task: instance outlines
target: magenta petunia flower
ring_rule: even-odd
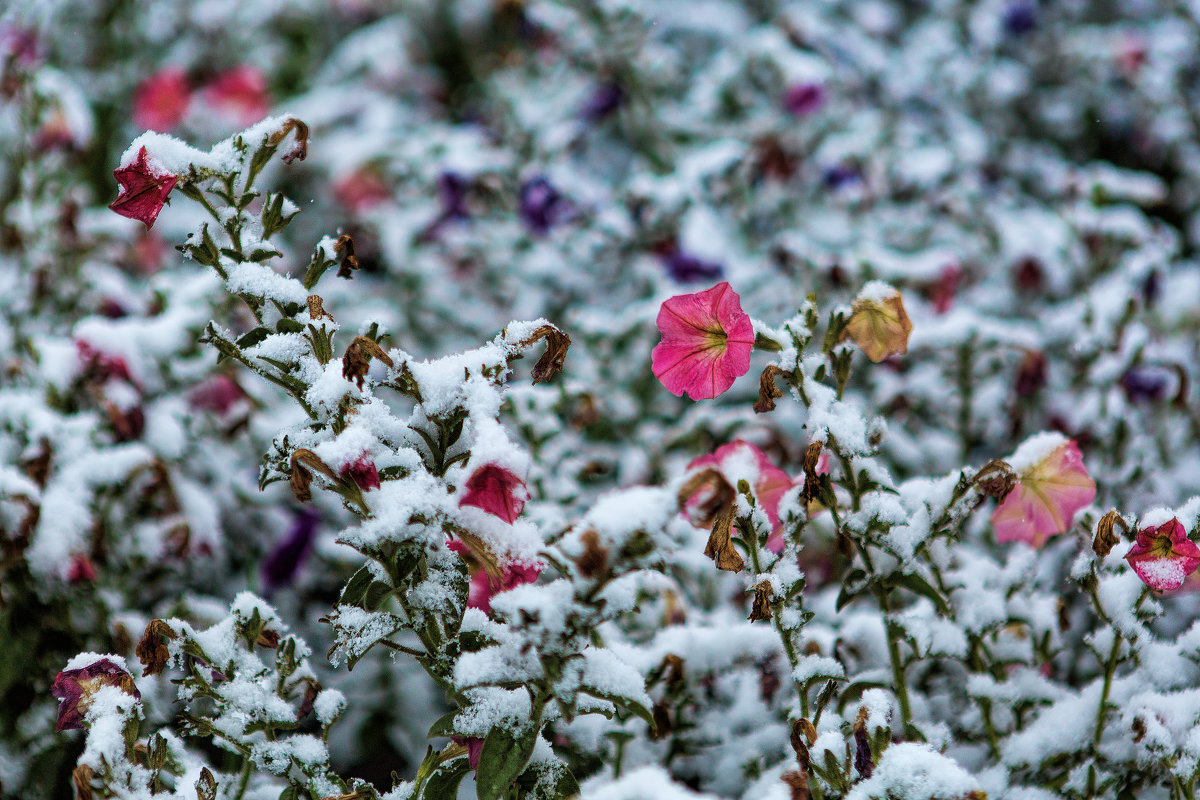
[[[52,695],[61,701],[56,724],[56,731],[85,728],[85,715],[95,693],[104,686],[116,686],[126,693],[140,699],[140,693],[135,686],[131,675],[108,658],[102,658],[83,668],[62,671],[56,676],[52,688]]]
[[[657,324],[663,338],[652,352],[652,367],[655,375],[669,391],[678,396],[686,393],[694,400],[715,398],[730,388],[736,379],[748,371],[755,335],[750,317],[741,309],[739,295],[732,290],[728,282],[722,282],[706,291],[672,297],[663,303],[657,318]]]
[[[139,151],[134,162],[114,170],[114,176],[120,185],[117,198],[109,205],[110,209],[123,216],[143,222],[148,229],[152,227],[177,181],[177,177],[149,163],[147,149],[143,146]]]
[[[365,453],[353,461],[346,464],[340,470],[340,477],[351,479],[364,492],[381,488],[380,479],[375,465]]]
[[[466,482],[466,490],[459,502],[459,506],[475,506],[502,519],[511,524],[517,519],[529,497],[529,493],[524,481],[509,470],[496,464],[487,464],[476,469]]]
[[[1186,529],[1176,517],[1157,527],[1151,526],[1138,531],[1135,542],[1130,548],[1125,557],[1141,580],[1152,589],[1162,592],[1176,590],[1184,584],[1186,578],[1200,567],[1200,548],[1188,538]]]
[[[1063,533],[1068,529],[1076,512],[1092,501],[1096,493],[1095,484],[1083,464],[1081,453],[1075,442],[1055,434],[1044,434],[1030,440],[1017,451],[1012,460],[1020,479],[991,516],[998,542],[1022,541],[1039,548],[1047,537]],[[1023,468],[1023,462],[1033,462]]]
[[[225,416],[237,404],[248,397],[234,379],[224,374],[215,374],[194,389],[189,395],[189,401],[193,408],[207,410],[219,416]]]
[[[688,465],[689,470],[710,466],[717,468],[731,485],[736,486],[739,480],[746,480],[753,488],[756,501],[766,514],[772,526],[772,533],[767,546],[776,552],[782,550],[783,545],[781,520],[778,515],[778,507],[783,494],[794,485],[794,481],[785,471],[774,465],[764,453],[752,444],[742,440],[736,440],[720,447],[711,454],[699,457]],[[706,499],[699,492],[687,501],[688,508],[698,505]]]
[[[469,767],[473,770],[477,769],[484,742],[484,738],[476,737],[460,737],[456,736],[451,738],[454,743],[466,747],[468,755],[468,761]]]
[[[178,67],[168,67],[144,80],[138,87],[134,95],[133,114],[134,123],[146,129],[161,132],[168,132],[178,125],[183,118],[191,102],[191,90],[186,73]]]
[[[253,124],[267,115],[270,105],[266,79],[261,72],[247,65],[240,65],[224,72],[215,77],[204,89],[204,100],[219,113],[242,126]]]

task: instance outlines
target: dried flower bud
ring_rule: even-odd
[[[589,529],[580,537],[584,547],[583,553],[577,558],[575,562],[581,574],[588,578],[593,578],[607,570],[608,561],[608,550],[601,545],[598,533],[594,530]]]
[[[1041,352],[1034,350],[1027,350],[1018,368],[1015,384],[1015,391],[1018,397],[1024,398],[1032,396],[1039,391],[1046,385],[1047,375],[1047,365],[1045,357]]]
[[[867,284],[852,305],[853,312],[841,338],[851,338],[872,362],[879,362],[892,355],[906,354],[912,325],[905,310],[900,293],[892,287],[880,281],[874,281]]]
[[[531,346],[542,339],[546,339],[547,347],[545,353],[541,356],[531,372],[532,382],[536,384],[548,381],[562,370],[567,352],[571,341],[568,335],[553,325],[543,325],[537,329],[526,339],[520,343],[519,347],[526,348]]]
[[[163,636],[169,639],[177,638],[176,632],[164,621],[160,619],[152,619],[148,624],[142,637],[135,649],[135,653],[143,667],[143,676],[150,676],[160,673],[165,666],[169,656],[168,648],[162,641]]]
[[[1147,732],[1147,729],[1145,721],[1142,717],[1138,716],[1133,719],[1131,724],[1131,728],[1134,735],[1134,742],[1139,743],[1143,740]]]
[[[1114,546],[1118,543],[1119,539],[1115,532],[1115,527],[1119,522],[1122,527],[1127,529],[1126,524],[1119,512],[1114,509],[1106,513],[1098,522],[1096,535],[1093,541],[1093,550],[1098,558],[1102,559],[1108,556]]]
[[[310,487],[312,479],[312,474],[307,467],[317,470],[333,481],[337,481],[338,477],[331,468],[322,461],[312,450],[301,448],[293,452],[290,459],[290,466],[291,472],[289,482],[291,488],[296,498],[301,502],[307,502],[312,499]]]
[[[863,778],[870,778],[873,772],[874,766],[873,757],[871,752],[870,743],[866,728],[866,722],[869,715],[865,705],[859,711],[853,730],[856,749],[855,756],[855,768]]]
[[[744,560],[733,545],[731,539],[731,528],[735,512],[731,502],[726,511],[720,515],[714,524],[704,552],[705,555],[713,559],[718,569],[734,572],[740,572],[744,567]]]
[[[264,648],[271,649],[278,647],[279,641],[279,633],[273,630],[263,629],[259,634],[256,640],[256,645]]]
[[[677,495],[677,502],[681,508],[686,508],[690,500],[703,490],[708,490],[709,494],[694,507],[700,512],[694,522],[703,527],[712,527],[720,516],[731,506],[736,496],[736,491],[719,470],[712,467],[707,467],[691,476],[681,487]]]
[[[315,294],[307,297],[307,306],[310,319],[314,320],[324,318],[334,321],[333,316],[323,309],[323,298]]]
[[[751,622],[763,620],[769,620],[773,617],[770,605],[773,598],[773,591],[769,581],[762,581],[755,587],[753,604],[749,619]]]
[[[793,723],[790,736],[790,743],[796,755],[801,771],[807,772],[809,768],[810,755],[809,748],[814,740],[809,740],[803,723],[807,723],[811,729],[811,724],[802,718]]]
[[[276,146],[282,142],[288,134],[294,132],[296,143],[295,147],[280,158],[288,165],[297,160],[303,161],[306,157],[309,132],[308,126],[303,122],[293,117],[289,117],[284,122],[279,130],[272,134],[266,142],[271,146]]]
[[[363,380],[369,369],[369,359],[373,357],[383,362],[389,367],[394,366],[394,362],[373,339],[366,336],[357,336],[347,348],[343,357],[343,377],[348,380],[355,381],[359,389],[363,389]]]
[[[72,773],[72,780],[75,790],[77,800],[92,800],[93,796],[93,780],[95,776],[94,770],[86,764],[80,763],[75,768]]]
[[[335,252],[341,255],[341,261],[337,275],[342,278],[351,279],[354,271],[358,269],[360,265],[356,256],[352,236],[343,233],[336,241],[334,248]]]
[[[313,709],[316,697],[323,688],[319,682],[311,679],[305,679],[305,692],[296,714],[297,720],[302,719],[310,714]]]
[[[1011,492],[1018,480],[1016,473],[1008,463],[999,459],[995,459],[982,466],[974,477],[973,481],[980,493],[987,497],[1004,498]]]
[[[805,477],[804,486],[801,493],[801,500],[806,504],[817,499],[820,486],[819,471],[819,464],[824,447],[824,443],[816,441],[811,443],[806,449],[803,461],[803,469]]]
[[[666,706],[665,702],[660,701],[653,706],[652,715],[654,723],[654,728],[651,733],[651,739],[658,740],[665,738],[672,732],[673,726],[668,707]]]
[[[790,800],[811,800],[811,793],[808,787],[808,777],[806,772],[788,771],[781,774],[781,780],[789,787],[790,793]]]
[[[785,377],[790,380],[794,380],[794,374],[775,365],[768,365],[763,371],[760,377],[759,395],[754,407],[755,413],[766,413],[774,410],[776,406],[774,400],[783,396],[782,390],[778,389],[775,383],[776,377]]]

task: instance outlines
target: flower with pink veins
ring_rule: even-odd
[[[146,129],[165,133],[176,127],[184,117],[191,102],[191,90],[186,73],[178,67],[168,67],[145,79],[138,87],[135,93],[133,108],[133,119],[136,124]]]
[[[512,524],[517,519],[529,497],[529,493],[524,481],[511,471],[497,464],[490,463],[477,468],[468,479],[465,486],[466,490],[459,502],[459,506],[475,506]]]
[[[1159,526],[1149,526],[1137,532],[1135,541],[1125,556],[1139,578],[1150,588],[1161,592],[1179,589],[1190,574],[1194,573],[1200,565],[1200,548],[1188,538],[1186,529],[1176,517]]]
[[[757,503],[765,512],[772,526],[772,533],[766,546],[777,553],[783,549],[782,524],[778,515],[778,507],[783,494],[794,485],[794,481],[785,471],[774,465],[764,453],[753,445],[743,440],[736,440],[720,447],[712,453],[693,460],[688,466],[689,470],[710,466],[716,468],[732,486],[736,486],[739,480],[746,480],[752,486]],[[698,493],[688,500],[687,507],[692,508],[705,499]]]
[[[1063,533],[1068,529],[1076,512],[1090,503],[1096,494],[1096,488],[1082,461],[1081,453],[1075,442],[1055,433],[1043,433],[1025,442],[1009,461],[1018,475],[1018,481],[991,516],[998,542],[1022,541],[1039,548],[1047,537]]]
[[[652,351],[652,367],[655,375],[671,393],[681,397],[686,392],[693,400],[712,399],[727,391],[738,377],[748,372],[755,336],[751,319],[741,308],[739,295],[732,290],[728,282],[721,282],[709,290],[672,297],[662,304],[656,321],[663,339]]]
[[[269,112],[270,103],[265,76],[257,70],[247,65],[240,65],[217,75],[204,89],[204,99],[218,113],[229,118],[241,126],[248,126],[262,119]]]
[[[110,209],[123,216],[143,222],[148,230],[152,227],[177,181],[177,177],[150,162],[147,150],[143,145],[132,163],[113,170],[119,185],[118,197],[109,205]]]

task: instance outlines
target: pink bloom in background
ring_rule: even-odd
[[[85,372],[90,373],[97,381],[102,383],[114,378],[124,380],[130,383],[134,382],[127,363],[124,358],[99,351],[88,342],[78,338],[75,342],[76,350],[81,369]]]
[[[929,299],[936,313],[944,314],[951,308],[963,276],[963,272],[960,266],[954,262],[943,267],[936,282],[930,288],[928,292]]]
[[[85,728],[84,718],[93,696],[103,686],[114,686],[136,698],[140,698],[140,693],[136,688],[130,674],[108,658],[101,658],[84,668],[61,671],[56,677],[52,687],[52,695],[61,701],[56,724],[56,731]]]
[[[459,506],[475,506],[512,524],[517,519],[529,497],[529,493],[524,481],[512,472],[496,464],[487,464],[475,470],[466,483],[466,491],[459,502]]]
[[[335,198],[344,208],[355,213],[361,213],[370,209],[389,199],[391,195],[389,188],[380,175],[370,168],[363,167],[337,181],[333,187]]]
[[[178,125],[186,113],[191,101],[191,90],[186,73],[178,67],[168,67],[144,80],[138,87],[134,95],[133,114],[134,122],[143,128],[160,132],[168,132]]]
[[[233,379],[224,374],[216,374],[195,388],[189,395],[189,401],[194,408],[210,411],[219,416],[225,416],[234,405],[247,397],[245,393]]]
[[[270,105],[266,80],[262,73],[250,66],[240,65],[224,72],[215,77],[203,90],[204,100],[218,113],[229,118],[240,126],[244,127],[257,122],[267,115]]]
[[[500,566],[501,575],[499,581],[489,576],[486,570],[480,569],[471,577],[467,607],[479,609],[489,614],[491,610],[491,600],[496,595],[521,585],[535,582],[542,571],[542,566],[538,564],[531,565],[508,563]]]
[[[1151,526],[1138,531],[1136,538],[1125,557],[1141,580],[1152,589],[1162,592],[1176,590],[1184,584],[1186,578],[1200,567],[1200,548],[1188,538],[1186,529],[1176,517],[1157,527]]]
[[[381,484],[377,469],[375,465],[365,453],[355,460],[344,465],[340,471],[340,477],[352,480],[364,492],[380,488]]]
[[[810,114],[816,111],[825,103],[825,91],[822,85],[817,83],[805,83],[793,86],[786,91],[784,96],[783,105],[789,113],[799,116]]]
[[[120,185],[117,198],[109,205],[110,209],[123,216],[143,222],[148,229],[153,225],[177,181],[177,177],[149,163],[147,149],[143,146],[139,151],[134,162],[114,170],[114,176]]]
[[[778,506],[783,494],[795,483],[787,473],[773,464],[763,452],[753,445],[743,440],[736,440],[720,447],[711,454],[697,458],[688,465],[689,470],[710,466],[715,467],[735,487],[739,479],[745,479],[751,484],[757,502],[766,514],[772,526],[772,533],[767,546],[778,553],[783,547],[782,524],[778,515]],[[687,507],[693,507],[706,499],[698,493],[688,500]]]
[[[95,567],[91,561],[86,555],[76,554],[71,561],[67,576],[67,580],[69,584],[74,585],[94,582],[96,575]]]
[[[1068,529],[1076,512],[1092,501],[1096,493],[1095,484],[1083,464],[1081,453],[1076,443],[1055,434],[1042,434],[1026,442],[1012,458],[1020,479],[991,516],[998,542],[1022,541],[1039,548],[1047,537],[1063,533]],[[1039,457],[1027,467],[1023,464],[1031,454]]]
[[[663,339],[652,352],[652,367],[655,375],[669,391],[678,396],[686,393],[694,400],[715,398],[730,388],[736,379],[748,371],[755,337],[751,318],[741,309],[739,295],[732,290],[728,282],[723,282],[706,291],[672,297],[662,304],[656,321]]]

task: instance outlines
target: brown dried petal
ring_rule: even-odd
[[[162,643],[162,638],[173,639],[177,638],[176,632],[164,621],[160,619],[152,619],[148,624],[141,639],[135,649],[135,653],[143,667],[143,676],[150,676],[160,673],[164,668],[169,656],[168,648]]]
[[[348,279],[352,277],[354,271],[359,269],[359,263],[356,256],[353,241],[351,236],[347,234],[342,234],[337,240],[334,247],[335,253],[341,254],[342,257],[337,276]]]
[[[983,496],[1001,499],[1009,494],[1017,482],[1017,475],[1008,463],[999,459],[994,459],[983,466],[974,477],[974,484]]]
[[[592,578],[602,573],[607,569],[608,561],[608,550],[601,545],[598,533],[594,530],[589,529],[582,534],[581,541],[584,546],[584,551],[576,560],[576,564],[582,574],[588,578]]]
[[[1095,554],[1102,559],[1107,557],[1115,545],[1119,542],[1119,538],[1115,531],[1115,527],[1118,523],[1127,530],[1126,524],[1120,513],[1114,509],[1106,513],[1100,520],[1097,526],[1097,532],[1092,544]]]
[[[824,448],[824,443],[817,441],[811,443],[806,449],[803,461],[803,469],[805,477],[804,485],[801,494],[801,499],[806,505],[818,498],[820,486],[820,478],[817,472],[819,461]]]
[[[314,705],[315,699],[323,687],[316,681],[309,679],[305,679],[305,693],[301,703],[297,711],[297,720],[302,719],[312,712]]]
[[[810,800],[811,794],[808,785],[808,778],[806,772],[789,771],[782,774],[781,779],[789,788],[790,792],[790,800]]]
[[[809,740],[804,726],[806,722],[810,728],[812,723],[807,723],[807,720],[802,718],[794,722],[791,729],[790,742],[798,761],[801,771],[807,772],[809,768],[810,757],[809,748],[814,740]]]
[[[702,515],[698,524],[710,528],[717,520],[732,504],[736,496],[736,492],[733,487],[717,469],[709,467],[696,473],[685,482],[677,494],[677,501],[681,509],[685,507],[690,499],[703,489],[709,489],[712,494],[698,506]]]
[[[305,123],[294,117],[289,117],[284,122],[279,130],[274,133],[268,138],[267,143],[272,146],[276,146],[284,140],[289,133],[295,132],[296,146],[281,157],[284,162],[290,164],[294,161],[299,160],[303,161],[307,155],[307,148],[309,133],[309,128]]]
[[[534,331],[530,337],[520,343],[520,347],[528,347],[545,338],[547,345],[547,349],[535,365],[531,373],[532,382],[536,384],[548,381],[562,370],[567,352],[571,341],[568,335],[553,325],[543,325]]]
[[[323,298],[314,294],[307,297],[307,306],[310,318],[314,320],[324,318],[334,321],[333,316],[323,309]]]
[[[770,605],[773,598],[773,591],[769,581],[763,581],[756,586],[752,608],[748,621],[770,620],[772,617],[772,613]]]
[[[872,362],[878,362],[892,355],[901,355],[907,353],[907,345],[912,329],[912,324],[904,308],[899,292],[882,300],[855,300],[852,306],[852,315],[841,337],[852,339]]]
[[[776,377],[785,377],[790,380],[794,379],[794,374],[775,365],[769,365],[761,372],[758,401],[754,405],[755,413],[766,413],[774,410],[776,406],[774,400],[783,396],[782,390],[778,389],[775,383]]]
[[[732,502],[725,512],[720,515],[713,527],[705,549],[704,554],[713,559],[718,569],[734,572],[740,572],[745,566],[744,561],[733,545],[731,539],[731,528],[735,512]]]
[[[310,486],[312,479],[312,473],[304,467],[310,467],[320,472],[333,481],[337,481],[338,477],[312,450],[301,448],[294,451],[291,456],[290,463],[291,473],[289,483],[294,494],[300,502],[308,502],[312,498]]]
[[[75,790],[77,800],[92,800],[93,796],[93,787],[92,783],[95,773],[93,769],[87,765],[81,763],[76,766],[72,773],[72,780]]]

